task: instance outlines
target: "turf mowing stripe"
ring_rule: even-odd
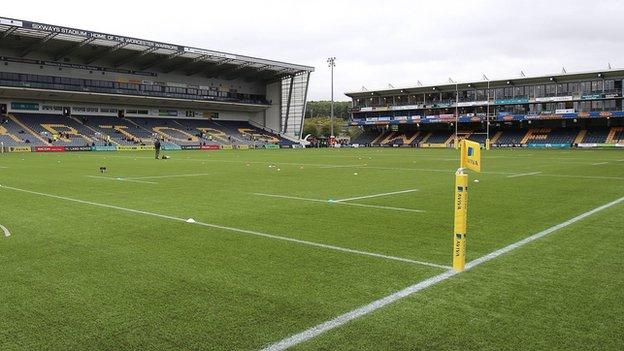
[[[279,351],[284,350],[314,338],[326,332],[339,327],[356,319],[384,307],[408,296],[444,281],[460,273],[453,270],[449,270],[445,272],[411,286],[339,316],[333,319],[296,334],[263,348],[262,351]],[[484,256],[468,263],[465,270],[469,270],[479,265],[487,262],[516,249],[584,219],[599,212],[624,202],[624,196],[616,200],[586,212],[554,226]]]
[[[418,189],[407,189],[409,190],[404,190],[400,191],[385,193],[371,195],[356,197],[348,198],[344,199],[334,200],[334,202],[343,202],[355,200],[365,199],[379,197],[394,195],[399,194],[409,193],[418,191]]]
[[[0,185],[0,189],[5,189],[62,200],[89,205],[151,216],[196,225],[257,236],[277,240],[285,241],[320,248],[385,259],[427,266],[442,269],[449,269],[450,267],[433,263],[392,256],[376,253],[352,249],[315,242],[286,237],[243,229],[213,224],[195,221],[191,222],[187,219],[145,211],[127,208],[66,197],[17,188],[4,185]]]
[[[0,228],[3,232],[5,237],[10,237],[11,235],[10,231],[4,226],[2,225],[0,225]]]
[[[523,173],[511,175],[507,176],[507,178],[514,178],[526,176],[532,176],[542,174],[542,172],[534,172],[530,173]]]
[[[423,213],[427,211],[421,210],[395,207],[376,205],[364,204],[348,202],[341,202],[334,200],[326,200],[318,199],[306,198],[291,196],[271,194],[261,193],[252,193],[253,195],[285,199],[304,201],[331,204],[345,205],[358,207],[371,208],[381,209],[388,210],[410,212]]]
[[[159,183],[147,181],[136,180],[125,178],[119,178],[100,176],[87,175],[86,177],[97,179],[102,179],[116,181],[121,181],[139,183],[146,184],[150,184],[154,185]]]

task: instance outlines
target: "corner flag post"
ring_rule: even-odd
[[[455,175],[455,196],[454,219],[453,256],[453,269],[459,272],[465,270],[466,254],[467,218],[468,208],[468,175],[463,172],[466,168],[477,172],[481,172],[480,144],[472,141],[462,140],[460,144],[461,164]]]

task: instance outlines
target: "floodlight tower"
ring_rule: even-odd
[[[330,67],[331,73],[331,110],[330,129],[331,127],[330,137],[334,137],[334,67],[336,66],[335,62],[336,58],[335,57],[331,57],[327,59],[328,66]]]
[[[486,149],[489,150],[490,148],[490,95],[490,81],[488,77],[484,74],[483,75],[483,79],[487,81],[487,90],[486,94],[487,98],[486,117]],[[524,75],[524,72],[521,73]]]
[[[454,142],[454,146],[457,150],[458,146],[458,133],[459,113],[458,107],[459,101],[458,82],[453,80],[452,78],[449,78],[449,83],[454,84],[455,84],[455,129]]]

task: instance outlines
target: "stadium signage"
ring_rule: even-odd
[[[581,99],[584,100],[589,100],[600,99],[602,97],[601,94],[585,94],[587,95],[582,95]]]
[[[495,104],[498,105],[517,104],[522,104],[529,103],[529,99],[525,98],[516,98],[512,99],[503,99],[495,100]]]
[[[20,153],[31,152],[31,148],[29,147],[5,147],[5,150],[8,149],[8,152]]]
[[[11,19],[1,18],[0,19],[0,25],[5,25],[17,27],[23,27],[23,22],[21,21]]]
[[[456,105],[459,107],[466,107],[483,105],[487,105],[489,103],[486,101],[474,101],[472,102],[461,102]]]
[[[399,110],[397,111],[406,110],[418,109],[422,107],[418,105],[406,105],[404,106],[395,106],[391,107],[391,110]]]
[[[201,145],[201,150],[220,150],[220,146],[218,145],[203,145],[202,147]]]
[[[121,146],[117,146],[117,150],[120,151],[137,151],[154,150],[154,146],[145,146],[141,145],[133,146],[127,146],[119,145]]]
[[[575,109],[558,109],[554,112],[557,114],[572,114],[576,112]]]
[[[535,101],[538,102],[550,102],[567,101],[571,101],[573,100],[573,96],[557,96],[553,97],[543,97],[535,98]]]
[[[182,51],[192,53],[214,57],[219,57],[233,59],[237,59],[237,56],[229,54],[214,51],[196,48],[184,47]]]
[[[92,151],[92,147],[90,146],[65,146],[65,151],[73,152],[78,151]]]
[[[66,150],[65,146],[36,146],[34,151],[37,152],[65,152]]]
[[[180,47],[176,45],[163,43],[140,39],[102,33],[66,27],[33,22],[23,22],[23,27],[45,32],[63,34],[83,37],[88,38],[100,39],[110,41],[114,41],[119,43],[130,44],[155,48],[165,49],[177,51],[181,51]]]
[[[182,145],[180,146],[182,150],[198,150],[202,149],[202,146],[200,145]]]

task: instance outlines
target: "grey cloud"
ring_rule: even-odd
[[[235,2],[155,0],[148,3],[110,0],[105,7],[85,8],[83,1],[65,0],[62,7],[49,1],[9,2],[3,5],[3,16],[7,16],[84,28],[311,65],[317,68],[310,85],[310,99],[327,99],[329,95],[329,72],[325,62],[326,57],[337,56],[336,79],[336,96],[343,99],[342,92],[360,89],[362,85],[372,88],[385,88],[389,82],[396,86],[414,85],[418,79],[425,83],[444,83],[449,76],[459,80],[479,80],[483,71],[493,78],[516,77],[521,69],[530,74],[557,73],[564,64],[569,71],[606,67],[608,61],[615,67],[624,66],[621,21],[624,10],[624,2],[611,0],[598,1],[576,0],[525,1],[517,0],[456,0],[437,1],[371,0],[265,1],[241,0]]]

